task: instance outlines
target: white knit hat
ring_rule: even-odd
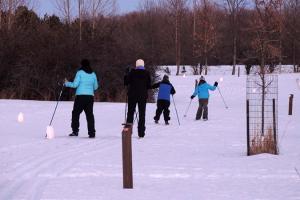
[[[202,76],[201,75],[200,80],[205,80],[205,78],[206,77]]]
[[[140,59],[139,58],[136,62],[136,67],[144,67],[145,63],[144,65],[144,60]]]

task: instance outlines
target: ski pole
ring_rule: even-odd
[[[48,128],[47,126],[47,132],[45,136],[47,139],[48,129],[49,126],[50,128],[51,127],[53,119],[54,119],[54,116],[56,112],[58,105],[59,102],[62,95],[63,89],[64,89],[64,85],[63,83],[62,88],[61,90],[58,98],[56,104],[52,117],[50,121]]]
[[[54,116],[56,112],[58,105],[59,102],[61,98],[63,90],[64,90],[64,85],[63,83],[62,88],[60,92],[59,96],[56,103],[55,109],[52,116],[49,126],[51,126],[52,122],[54,118]]]
[[[124,120],[126,123],[127,119],[127,97],[126,97],[125,110],[125,114],[124,119],[126,120]]]
[[[127,121],[127,113],[128,101],[128,97],[126,93],[126,97],[125,110],[125,124]]]
[[[222,94],[218,86],[217,88],[222,99],[226,109],[228,109],[228,107]]]
[[[176,113],[177,118],[179,126],[180,126],[180,123],[177,110],[174,98],[173,94],[172,96],[173,102]]]
[[[187,108],[185,112],[184,117],[187,117],[187,114],[191,105],[192,101],[192,99],[191,99]]]

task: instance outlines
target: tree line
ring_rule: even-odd
[[[300,3],[296,0],[224,0],[220,1],[198,0],[143,0],[138,11],[122,14],[116,14],[115,0],[59,0],[55,1],[57,8],[57,15],[39,17],[34,10],[30,8],[28,1],[8,0],[0,0],[0,98],[7,98],[46,100],[52,100],[56,99],[64,77],[72,80],[82,58],[90,59],[93,67],[100,79],[100,88],[95,97],[97,101],[124,101],[126,96],[126,89],[123,85],[123,77],[127,67],[134,67],[136,59],[143,58],[146,63],[146,68],[150,70],[154,80],[157,66],[164,65],[177,65],[179,75],[179,65],[190,65],[194,67],[195,74],[199,74],[202,69],[207,69],[209,65],[233,65],[233,75],[237,64],[242,64],[249,68],[254,65],[270,68],[282,64],[293,64],[295,72],[299,70],[300,40]],[[65,90],[63,98],[66,100],[71,99],[74,93],[72,90]]]

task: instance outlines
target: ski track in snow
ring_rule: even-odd
[[[59,176],[67,170],[71,168],[76,161],[73,156],[77,154],[76,159],[84,156],[89,153],[96,152],[101,154],[106,153],[107,150],[114,148],[117,144],[112,144],[112,142],[107,142],[103,144],[101,140],[95,142],[94,140],[83,144],[75,144],[70,147],[69,146],[67,151],[61,152],[53,153],[49,155],[41,155],[42,158],[39,159],[35,158],[25,161],[25,164],[15,170],[13,177],[8,178],[13,181],[11,184],[5,183],[0,187],[5,189],[1,191],[0,199],[12,199],[18,196],[18,192],[22,189],[26,188],[26,194],[30,195],[22,198],[32,200],[41,199],[43,192],[43,190],[51,179]],[[63,167],[55,168],[58,163],[63,163]],[[33,183],[32,180],[36,180]]]

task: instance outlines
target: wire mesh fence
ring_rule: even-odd
[[[258,74],[253,75],[249,75],[247,78],[247,129],[248,155],[263,153],[267,153],[278,154],[277,143],[278,123],[278,75],[270,74]]]

